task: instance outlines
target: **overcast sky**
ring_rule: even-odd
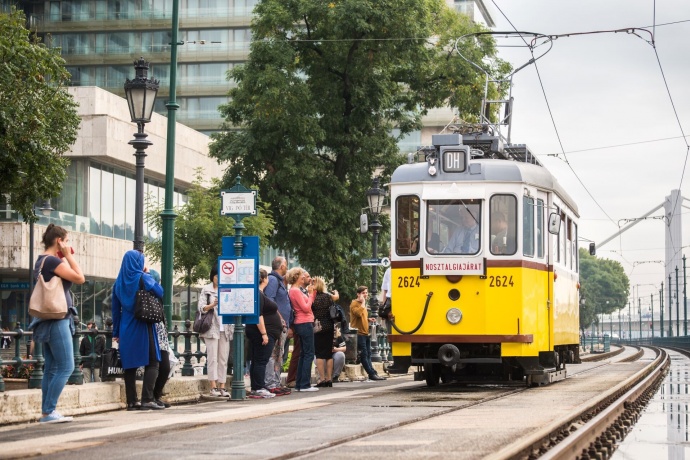
[[[690,0],[581,0],[575,1],[529,0],[484,0],[492,10],[497,31],[514,30],[501,12],[519,30],[549,35],[636,27],[653,31],[651,26],[656,23],[655,42],[661,69],[648,34],[639,33],[644,39],[627,33],[586,35],[560,38],[554,41],[552,50],[536,62],[546,96],[542,91],[534,64],[516,73],[513,81],[514,111],[512,143],[526,143],[578,203],[580,214],[580,236],[599,243],[618,231],[619,220],[640,217],[662,203],[671,190],[680,188],[683,195],[689,198],[690,164],[682,178],[687,151],[681,127],[687,136],[690,132]],[[638,284],[643,306],[648,305],[650,292],[657,293],[664,276],[664,266],[653,261],[664,261],[664,224],[662,220],[647,220],[638,224],[620,237],[599,248],[597,255],[621,262],[634,287]],[[517,69],[531,57],[527,48],[501,48],[500,55]],[[690,245],[688,209],[683,209],[683,245]],[[562,160],[543,155],[564,152],[573,170]],[[671,98],[678,114],[680,126],[673,111]],[[662,69],[670,92],[669,96],[662,75]],[[549,115],[547,99],[555,121]],[[682,252],[690,256],[689,247]],[[689,21],[666,25],[662,23]],[[581,248],[589,243],[580,241]]]

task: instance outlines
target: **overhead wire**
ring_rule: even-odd
[[[616,223],[594,197],[574,169],[568,160],[563,145],[547,95],[545,89],[539,70],[538,66],[534,58],[533,47],[527,43],[523,36],[522,40],[529,49],[533,59],[532,59],[542,91],[544,98],[552,123],[559,144],[561,148],[562,154],[566,163],[575,177],[589,196],[597,206],[608,218],[615,225]],[[518,30],[506,15],[496,3],[495,0],[491,0],[493,4],[503,16],[513,29],[517,32]],[[560,36],[548,36],[552,38],[554,37],[558,38]]]
[[[639,28],[630,28],[567,33],[547,36],[552,41],[559,38],[583,35],[588,35],[606,33],[619,33],[624,32],[634,35],[648,43],[653,49],[665,87],[667,93],[677,122],[682,135],[681,137],[686,145],[686,153],[681,174],[680,182],[678,190],[682,190],[682,185],[687,166],[688,160],[690,157],[690,145],[687,140],[666,78],[656,46],[655,38],[656,26],[656,0],[654,0],[652,31],[646,29],[650,26]],[[613,220],[593,196],[576,173],[568,160],[551,110],[538,67],[537,62],[532,62],[535,66],[538,78],[559,144],[561,148],[561,154],[547,154],[547,156],[554,156],[563,155],[565,162],[593,201],[609,219],[609,220],[615,224]],[[492,0],[494,5],[512,27],[517,31],[517,29],[506,15],[496,3]],[[673,205],[672,214],[675,212],[681,197],[678,197]],[[683,20],[663,24],[668,25],[686,22],[690,22],[690,20]],[[650,39],[646,39],[637,32],[644,32],[650,35]],[[675,250],[672,235],[670,235],[670,222],[669,225],[669,233],[673,249]],[[523,40],[532,52],[532,47]],[[674,252],[677,254],[678,250]]]

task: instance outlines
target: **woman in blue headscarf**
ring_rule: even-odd
[[[157,404],[154,397],[154,387],[158,376],[159,362],[161,358],[155,326],[134,318],[136,292],[140,289],[140,282],[142,287],[162,299],[164,289],[148,274],[148,268],[145,264],[144,254],[136,250],[131,250],[126,252],[118,275],[113,288],[112,302],[113,324],[113,340],[119,343],[119,348],[122,364],[125,371],[125,385],[128,410],[143,409],[163,409],[164,406]],[[136,369],[145,365],[145,370],[142,391],[141,406],[137,403],[136,380]]]

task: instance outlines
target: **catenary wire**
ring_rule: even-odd
[[[533,62],[542,91],[544,98],[554,129],[555,133],[566,163],[575,177],[593,201],[612,223],[617,224],[603,208],[585,185],[568,160],[562,142],[551,108],[536,61]],[[503,16],[513,29],[517,32],[518,30],[506,15],[496,3],[495,0],[491,0],[493,4]],[[530,50],[533,60],[534,58],[533,48],[527,44],[524,38],[522,38],[523,40]]]

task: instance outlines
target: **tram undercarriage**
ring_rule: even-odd
[[[538,357],[501,357],[501,344],[492,343],[488,344],[412,344],[411,364],[418,367],[413,377],[419,381],[426,381],[428,386],[437,386],[439,382],[448,383],[452,382],[475,383],[506,382],[524,382],[529,386],[541,386],[566,378],[566,364],[580,363],[579,345],[566,345],[556,346],[553,352],[540,352]]]

